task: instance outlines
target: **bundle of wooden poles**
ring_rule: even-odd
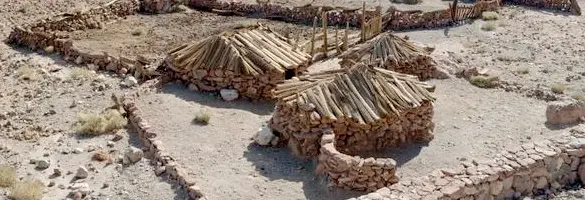
[[[420,47],[403,38],[387,33],[383,33],[370,40],[351,49],[340,56],[342,58],[341,65],[347,67],[347,66],[351,67],[354,63],[362,61],[378,63],[381,63],[381,67],[400,73],[415,75],[422,79],[425,79],[433,77],[436,67],[436,63],[430,55],[433,49]]]
[[[274,91],[275,98],[279,100],[276,110],[270,123],[272,128],[281,133],[284,139],[289,141],[288,145],[301,156],[313,156],[317,154],[319,147],[318,139],[323,129],[330,128],[338,135],[338,141],[339,148],[349,153],[359,151],[377,149],[393,146],[413,140],[428,138],[433,125],[431,121],[432,115],[432,104],[433,98],[430,93],[435,87],[419,81],[415,76],[397,73],[381,68],[359,64],[351,68],[320,72],[301,76],[278,85]]]
[[[251,98],[270,97],[270,90],[278,83],[282,82],[285,78],[285,71],[303,72],[311,61],[311,56],[299,50],[293,45],[286,42],[286,38],[264,26],[260,25],[247,27],[226,32],[206,38],[202,41],[190,44],[184,44],[172,50],[167,58],[167,66],[179,77],[186,81],[196,84],[201,90],[212,91],[227,88],[233,88],[237,90],[243,95]]]

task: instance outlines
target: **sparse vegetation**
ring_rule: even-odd
[[[92,160],[102,162],[107,160],[111,160],[110,155],[105,152],[100,150],[93,154],[92,159]]]
[[[482,13],[482,19],[486,21],[494,20],[498,20],[500,17],[498,13],[496,12],[490,11],[486,11]]]
[[[499,82],[499,77],[495,76],[472,76],[471,78],[470,76],[469,82],[474,85],[481,88],[493,88],[498,86],[499,85],[498,80]]]
[[[551,88],[552,92],[556,93],[557,94],[563,94],[566,89],[567,89],[566,85],[565,85],[561,83],[555,83],[551,85]]]
[[[20,67],[17,71],[17,75],[19,79],[24,80],[37,80],[39,75],[38,74],[36,70],[34,68],[26,66],[22,66],[24,67]]]
[[[44,187],[44,185],[42,182],[34,180],[24,180],[26,181],[19,182],[12,186],[9,190],[10,193],[10,197],[16,200],[38,200],[42,199]]]
[[[204,110],[198,111],[195,117],[192,122],[195,124],[205,125],[209,124],[209,121],[211,117],[211,115],[208,111]]]
[[[143,34],[142,30],[137,30],[139,29],[132,31],[131,35],[132,34],[134,36],[139,36]]]
[[[17,180],[16,176],[16,172],[15,169],[9,166],[4,165],[0,165],[0,187],[9,187],[13,185]]]
[[[516,73],[519,74],[524,75],[529,73],[530,72],[528,68],[523,68],[516,70]]]
[[[579,101],[585,102],[585,93],[579,92],[580,93],[573,94],[572,97],[573,98]]]
[[[486,22],[488,23],[484,23],[481,27],[482,30],[485,31],[494,31],[496,28],[496,24],[492,22]]]
[[[127,121],[118,110],[113,109],[109,109],[104,112],[100,114],[79,114],[77,119],[76,128],[76,133],[81,135],[85,135],[89,136],[105,134],[114,132],[116,130],[123,128],[127,123]]]
[[[76,67],[77,68],[73,68],[70,73],[70,77],[75,80],[83,79],[88,78],[92,76],[92,74],[90,70],[84,68]]]

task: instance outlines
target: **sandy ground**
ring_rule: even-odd
[[[585,69],[581,66],[585,56],[584,17],[567,15],[521,7],[506,7],[501,10],[501,19],[494,22],[497,27],[495,31],[481,31],[484,21],[478,20],[471,24],[442,29],[400,32],[415,41],[436,46],[435,55],[454,61],[460,65],[487,68],[491,74],[516,87],[509,92],[498,89],[487,90],[474,87],[462,79],[434,80],[429,81],[437,85],[435,111],[435,139],[426,145],[416,144],[369,155],[395,158],[400,165],[397,173],[403,178],[423,175],[436,168],[452,166],[463,160],[491,155],[522,142],[539,139],[563,131],[547,127],[544,123],[545,101],[529,97],[533,91],[550,92],[550,86],[555,83],[567,85],[567,95],[578,95],[585,92]],[[103,149],[118,157],[128,146],[141,147],[125,129],[119,132],[124,138],[111,147],[106,146],[112,135],[87,138],[74,137],[72,126],[78,113],[99,111],[111,105],[110,94],[131,91],[120,86],[121,78],[107,74],[95,81],[100,73],[89,75],[86,79],[71,80],[72,67],[55,55],[47,56],[9,47],[2,43],[0,47],[0,114],[7,113],[8,118],[0,120],[0,144],[9,145],[10,151],[0,151],[0,163],[16,167],[20,178],[35,178],[48,185],[54,181],[54,186],[46,188],[45,199],[63,199],[68,194],[74,171],[81,165],[94,169],[86,180],[92,191],[91,196],[101,199],[185,199],[184,195],[164,180],[154,176],[153,170],[147,159],[125,168],[92,161],[90,148]],[[167,85],[160,93],[143,96],[138,103],[144,112],[152,114],[147,120],[159,132],[167,150],[198,182],[204,193],[211,199],[344,199],[362,194],[329,187],[323,177],[314,176],[314,161],[294,159],[286,148],[264,148],[255,146],[250,138],[269,120],[274,104],[267,102],[223,102],[213,95],[190,92],[181,85]],[[109,51],[130,56],[141,54],[156,56],[182,42],[198,40],[231,27],[262,21],[283,32],[296,27],[292,34],[307,38],[310,32],[308,27],[263,20],[217,16],[190,10],[186,12],[159,16],[133,16],[102,31],[73,33],[81,47],[95,47],[95,51]],[[93,7],[110,0],[88,1],[53,0],[40,3],[32,1],[0,0],[0,33],[5,38],[13,26],[26,23],[64,12]],[[368,8],[379,4],[385,8],[392,5],[402,8],[429,10],[445,7],[449,2],[427,1],[417,6],[377,1],[368,1]],[[199,110],[206,110],[213,115],[208,126],[193,125],[191,121]],[[360,8],[362,2],[345,0],[326,0],[313,5],[335,5]],[[18,80],[18,70],[24,67],[33,67],[38,79],[31,81]],[[32,159],[51,159],[50,169],[38,171],[28,162]],[[311,70],[317,71],[335,66],[335,61],[325,61]],[[309,2],[279,0],[273,2],[291,6],[304,4]],[[64,172],[62,177],[50,178],[55,167]],[[0,199],[6,198],[6,189],[0,189]],[[143,34],[134,36],[130,33],[138,28]],[[81,154],[71,153],[76,148],[84,149]],[[561,195],[570,199],[578,195]]]

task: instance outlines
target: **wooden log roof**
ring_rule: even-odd
[[[359,61],[369,55],[369,61],[380,61],[383,63],[389,62],[400,63],[409,62],[415,60],[420,56],[428,56],[433,50],[418,46],[405,39],[389,33],[381,33],[380,35],[345,52],[340,57],[343,59],[348,59],[356,61]]]
[[[371,123],[388,115],[397,114],[406,109],[415,108],[426,102],[432,102],[436,99],[430,94],[434,90],[434,86],[418,81],[417,76],[402,74],[371,65],[362,64],[360,63],[351,68],[340,69],[308,74],[286,81],[275,88],[273,95],[281,102],[296,104],[300,107],[306,105],[313,104],[318,114],[334,120],[343,117],[356,119],[361,123]]]
[[[290,44],[286,42],[286,38],[273,31],[265,26],[258,24],[259,25],[246,27],[211,36],[201,41],[182,45],[170,51],[168,59],[171,63],[170,69],[180,73],[185,73],[193,70],[202,69],[228,70],[238,74],[257,76],[270,71],[275,71],[283,73],[288,69],[295,69],[299,66],[308,64],[311,59],[311,56],[294,47]]]

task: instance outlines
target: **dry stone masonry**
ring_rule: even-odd
[[[169,70],[172,77],[195,85],[198,90],[207,91],[218,91],[222,89],[235,89],[242,96],[254,99],[271,99],[271,90],[279,83],[286,79],[304,72],[311,61],[311,56],[297,49],[290,44],[286,42],[286,38],[262,25],[256,25],[222,33],[188,45],[183,45],[171,51],[165,62],[166,66]]]
[[[411,179],[403,179],[398,183],[352,200],[362,200],[385,199],[395,200],[404,199],[420,200],[435,199],[445,200],[466,199],[509,199],[555,192],[578,181],[585,181],[585,125],[581,125],[569,133],[532,143],[527,143],[496,155],[492,160],[474,160],[470,162],[462,162],[459,167],[452,169],[437,169],[429,175]]]
[[[334,185],[347,189],[350,189],[364,191],[374,191],[380,188],[391,185],[398,182],[398,178],[395,174],[396,170],[396,160],[385,158],[380,158],[376,159],[371,157],[365,159],[358,156],[349,156],[338,151],[335,146],[335,135],[332,130],[325,130],[321,139],[321,147],[319,157],[319,165],[318,169],[326,173]]]
[[[336,148],[343,153],[352,154],[360,152],[399,146],[414,141],[427,141],[433,138],[432,131],[434,127],[432,120],[433,113],[432,104],[434,100],[429,91],[435,87],[419,81],[415,76],[401,74],[372,66],[358,64],[354,68],[320,72],[306,75],[295,78],[277,86],[273,94],[278,100],[273,117],[270,121],[270,127],[279,133],[283,142],[288,144],[295,154],[302,157],[314,157],[318,155],[320,147],[319,141],[324,130],[332,129],[336,135]]]
[[[433,49],[431,48],[425,48],[417,46],[403,38],[394,35],[389,33],[382,33],[376,37],[357,46],[343,53],[340,58],[344,59],[339,63],[343,66],[351,66],[355,63],[362,61],[373,63],[379,63],[379,67],[380,67],[401,73],[415,75],[424,80],[424,79],[433,78],[436,74],[436,63],[430,55]]]
[[[144,146],[148,147],[148,154],[153,157],[152,161],[155,166],[155,172],[157,176],[165,175],[171,180],[176,181],[188,194],[190,199],[206,199],[200,189],[195,183],[195,181],[187,176],[186,171],[177,164],[174,160],[164,149],[162,141],[156,139],[157,133],[153,132],[149,125],[143,117],[143,114],[136,105],[135,100],[137,93],[133,94],[126,94],[122,99],[122,104],[127,114],[130,124],[136,131]]]

